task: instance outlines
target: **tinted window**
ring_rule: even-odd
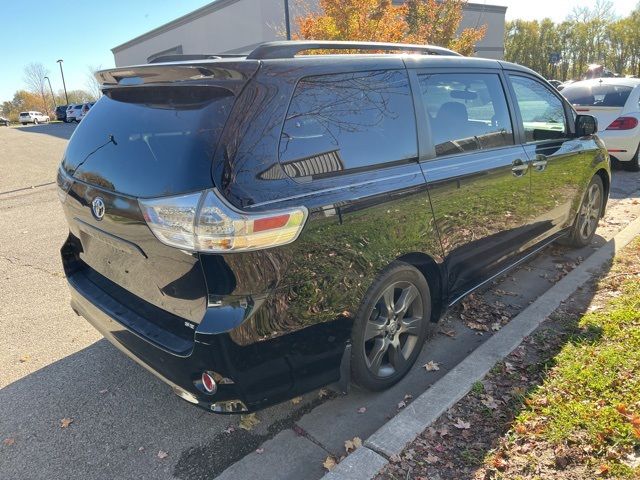
[[[569,85],[561,92],[569,102],[575,105],[584,106],[623,107],[626,103],[629,96],[633,89],[632,87],[620,85],[594,84],[596,85]]]
[[[310,176],[315,177],[387,163],[402,161],[417,157],[417,147],[414,111],[406,71],[375,71],[309,77],[300,81],[293,96],[283,129],[280,145],[280,160],[286,172],[293,177]]]
[[[505,95],[498,74],[435,74],[433,75],[419,75],[420,87],[429,120],[432,136],[438,156],[453,154],[468,151],[501,147],[514,144],[513,131]]]
[[[104,97],[92,108],[93,112],[74,133],[74,138],[68,145],[63,162],[66,171],[82,181],[134,196],[148,197],[181,193],[209,188],[211,184],[212,157],[235,98],[229,91],[212,87],[194,87],[165,87],[123,88],[114,90]]]
[[[567,133],[564,106],[562,101],[540,82],[529,78],[517,76],[510,76],[521,114],[527,142],[533,142],[542,140],[557,139],[566,137]]]

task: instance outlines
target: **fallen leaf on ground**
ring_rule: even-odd
[[[362,445],[362,440],[358,437],[354,437],[353,439],[345,441],[344,445],[347,453],[358,448]]]
[[[439,435],[443,437],[449,434],[449,430],[447,426],[442,426],[437,432]]]
[[[495,331],[499,331],[501,328],[501,324],[498,322],[494,322],[496,323],[492,323],[491,328],[491,330]]]
[[[439,333],[452,338],[456,336],[456,331],[454,330],[447,330],[441,329],[437,332]]]
[[[223,432],[229,434],[235,431],[235,427],[233,425],[229,425]]]
[[[292,399],[291,398],[291,402],[294,406],[295,405],[299,404],[302,400],[302,398],[303,397],[299,396]]]
[[[492,410],[493,410],[497,409],[499,405],[497,403],[494,398],[490,396],[486,396],[481,402],[484,406]]]
[[[362,414],[366,412],[367,410],[367,408],[365,407],[361,407],[357,409],[357,413]]]
[[[430,464],[434,464],[438,462],[440,459],[440,458],[432,454],[428,454],[426,458],[425,459],[426,462]]]
[[[318,393],[318,398],[321,399],[325,398],[329,396],[329,392],[328,389],[324,388],[321,388]]]
[[[430,361],[423,366],[427,371],[437,371],[440,369],[439,365],[440,364],[433,361]]]
[[[108,391],[108,389],[102,389],[104,390],[100,390],[99,393],[102,394],[106,394]]]
[[[262,454],[264,452],[264,448],[257,448],[256,451],[257,454]]]
[[[327,456],[324,462],[323,461],[323,466],[326,470],[331,471],[335,468],[337,464],[335,459],[331,456]]]
[[[465,422],[461,419],[459,417],[455,423],[454,422],[454,427],[458,429],[465,430],[470,429],[470,422]]]
[[[30,359],[30,355],[25,355],[21,357],[20,356],[19,361],[20,363],[24,363],[28,361]]]
[[[610,470],[609,466],[607,464],[603,464],[599,466],[596,471],[598,475],[603,476],[608,475],[608,474]]]
[[[15,439],[11,437],[7,438],[6,437],[3,441],[3,445],[8,446],[10,446],[14,444],[15,443]]]
[[[138,448],[139,453],[140,452],[142,452],[146,449],[145,448],[141,446],[141,447]]]
[[[247,431],[252,429],[261,422],[257,417],[255,413],[250,413],[252,414],[241,415],[241,419],[239,423],[239,427]]]
[[[397,406],[397,409],[401,409],[405,407],[406,407],[406,403],[403,399],[403,401],[399,402]]]
[[[157,454],[157,457],[160,459],[164,459],[168,456],[168,452],[160,450],[159,450]]]
[[[64,429],[69,427],[74,421],[74,419],[70,418],[64,418],[60,420],[60,427]]]

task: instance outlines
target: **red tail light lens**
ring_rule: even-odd
[[[633,129],[637,127],[639,122],[635,117],[619,117],[613,122],[608,126],[607,130],[629,130]]]
[[[215,188],[201,192],[172,197],[164,197],[156,199],[140,199],[139,203],[146,222],[156,237],[164,244],[189,251],[216,253],[259,250],[288,244],[296,240],[304,225],[308,213],[305,207],[295,207],[290,209],[255,213],[237,210],[226,202]]]

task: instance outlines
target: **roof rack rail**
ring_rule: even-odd
[[[265,43],[260,45],[251,52],[246,58],[259,60],[268,59],[276,59],[293,58],[297,54],[303,51],[310,50],[375,50],[398,51],[407,51],[431,55],[454,56],[463,56],[456,52],[442,47],[428,45],[406,44],[400,44],[376,42],[344,41],[326,41],[306,40],[304,41],[277,41]]]
[[[155,58],[148,62],[149,64],[160,63],[175,62],[179,61],[202,60],[214,59],[242,57],[242,54],[171,54],[167,55],[163,55]]]

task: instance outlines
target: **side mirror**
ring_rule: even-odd
[[[590,115],[578,115],[576,119],[576,134],[578,137],[582,137],[594,135],[598,130],[598,123],[596,118]]]

